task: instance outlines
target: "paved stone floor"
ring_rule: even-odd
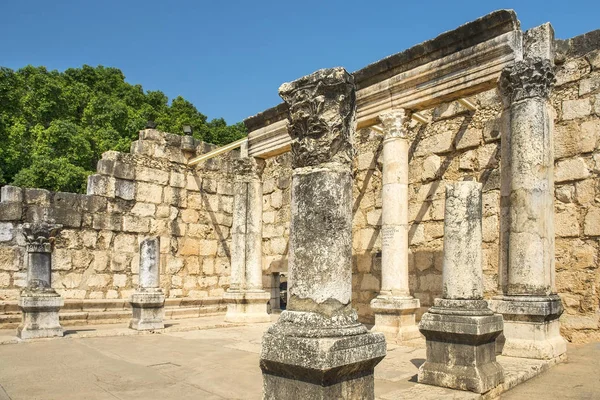
[[[270,324],[256,324],[248,327],[234,326],[225,327],[220,316],[196,320],[174,321],[166,333],[138,335],[122,326],[109,325],[91,326],[71,330],[65,338],[11,344],[13,331],[0,331],[0,343],[10,343],[0,345],[0,400],[39,399],[92,399],[261,399],[262,382],[258,361],[262,333]],[[570,346],[570,360],[502,395],[502,399],[533,399],[550,397],[564,399],[600,399],[600,369],[598,361],[600,354],[600,343],[583,346]],[[418,400],[444,398],[467,399],[476,397],[465,392],[442,391],[414,383],[417,369],[424,360],[424,349],[391,345],[388,350],[388,357],[376,368],[376,396],[381,399],[420,398]]]

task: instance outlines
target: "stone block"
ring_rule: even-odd
[[[591,69],[588,63],[585,59],[581,58],[576,58],[568,61],[559,67],[556,72],[556,86],[560,86],[567,83],[576,81],[580,79],[584,75],[589,73]]]
[[[17,330],[17,336],[22,339],[26,339],[56,337],[63,337],[63,330],[59,322],[59,310],[64,304],[64,300],[55,293],[51,294],[39,294],[28,296],[21,296],[19,303],[19,307],[22,312],[22,321]]]
[[[94,213],[106,211],[107,207],[107,198],[100,196],[93,196],[87,195],[81,197],[82,209],[85,213],[86,212]]]
[[[436,178],[441,166],[441,158],[436,155],[431,155],[424,159],[421,174],[421,181],[428,181]]]
[[[217,193],[217,181],[212,179],[204,178],[202,181],[202,191],[206,193],[214,194]]]
[[[150,232],[150,218],[146,217],[128,216],[127,215],[123,217],[123,231],[128,232],[142,233],[146,233]]]
[[[586,213],[584,223],[584,234],[587,236],[600,236],[600,208],[596,207],[589,207]]]
[[[0,270],[9,271],[17,271],[21,268],[25,268],[24,262],[22,265],[22,259],[20,251],[18,247],[10,247],[2,246],[0,249]]]
[[[48,190],[42,189],[24,189],[24,196],[26,204],[45,205],[49,205],[51,200],[51,194]]]
[[[560,161],[556,163],[555,170],[555,183],[559,183],[569,181],[579,180],[583,179],[588,178],[590,174],[587,166],[585,162],[582,158],[575,158]]]
[[[202,179],[198,176],[194,174],[188,174],[186,177],[186,189],[192,191],[200,191],[201,187]]]
[[[151,183],[141,182],[137,182],[136,195],[136,200],[142,202],[152,203],[157,204],[161,204],[162,200],[163,187],[159,185]]]
[[[5,221],[16,221],[21,220],[23,213],[23,207],[21,203],[13,202],[0,202],[0,220]]]
[[[444,132],[424,138],[417,146],[415,153],[417,157],[430,155],[431,153],[438,154],[444,154],[452,151],[453,145],[453,140],[454,132],[449,130]]]
[[[477,147],[481,144],[482,136],[482,130],[474,128],[467,128],[462,135],[458,134],[456,140],[456,150],[462,150]]]
[[[564,208],[561,212],[555,213],[555,234],[560,237],[575,237],[579,236],[579,224],[578,220],[579,214],[577,208],[572,205]]]
[[[13,223],[7,222],[0,222],[0,242],[7,242],[11,241],[14,237],[14,227]]]
[[[150,203],[136,202],[134,206],[131,210],[130,212],[134,215],[141,217],[151,217],[155,215],[157,208],[158,207],[154,204]],[[167,209],[168,211],[168,206]],[[167,215],[168,217],[168,212]]]
[[[169,186],[180,188],[184,188],[186,185],[185,174],[179,172],[173,171],[171,171],[169,182]]]
[[[96,174],[88,176],[87,191],[87,195],[94,195],[106,197],[115,197],[115,178],[108,176],[100,175]]]
[[[115,184],[115,196],[121,198],[125,200],[135,200],[135,182],[127,180],[116,179]]]
[[[169,172],[158,169],[141,166],[136,166],[135,173],[136,181],[148,182],[157,184],[164,185],[168,184],[169,180]]]
[[[589,99],[585,99],[577,100],[564,100],[562,103],[562,120],[569,120],[586,117],[590,115],[592,111],[592,107]]]
[[[593,76],[586,79],[583,79],[579,81],[579,96],[581,97],[592,92],[594,92],[600,89],[600,77],[594,76]]]
[[[119,231],[122,229],[122,217],[117,214],[109,214],[99,213],[93,215],[93,221],[92,225],[94,229],[100,230],[104,230]]]
[[[0,201],[3,202],[19,202],[19,203],[23,201],[23,189],[19,187],[7,185],[0,188]]]
[[[164,307],[165,297],[160,289],[156,289],[152,290],[148,289],[146,291],[134,293],[131,297],[130,301],[132,308],[132,318],[129,327],[136,330],[149,330],[164,329]]]

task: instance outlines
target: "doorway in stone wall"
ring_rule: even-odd
[[[271,298],[269,304],[270,313],[278,313],[286,309],[287,303],[287,275],[283,273],[276,272],[271,274]]]

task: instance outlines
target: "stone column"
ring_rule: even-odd
[[[554,167],[553,118],[549,102],[549,96],[554,80],[553,63],[548,59],[533,57],[519,61],[502,72],[499,83],[509,116],[508,131],[503,136],[506,158],[502,157],[503,180],[502,184],[508,201],[508,212],[503,223],[507,228],[502,246],[507,246],[503,280],[503,295],[494,299],[490,306],[504,317],[504,343],[499,343],[503,355],[542,359],[557,358],[566,352],[566,341],[560,336],[558,319],[563,311],[561,300],[557,295],[555,287],[554,242],[554,192],[553,173]]]
[[[354,154],[353,141],[355,130],[355,89],[353,78],[342,68],[321,70],[280,87],[279,93],[289,107],[292,165],[292,190],[289,271],[289,302],[286,310],[264,336],[260,363],[264,380],[264,399],[374,399],[374,367],[386,354],[384,334],[371,333],[357,321],[357,314],[351,306],[352,288],[352,180],[351,165]]]
[[[22,228],[27,244],[28,259],[27,264],[27,286],[21,293],[19,304],[22,314],[22,322],[17,331],[17,336],[22,339],[54,337],[63,335],[63,329],[59,322],[59,310],[65,304],[62,298],[51,286],[52,258],[52,246],[55,238],[63,225],[43,223],[23,224]]]
[[[152,237],[143,240],[140,246],[139,285],[137,291],[132,294],[130,302],[132,307],[132,317],[129,327],[136,330],[155,330],[164,328],[164,307],[165,297],[160,286],[160,237]]]
[[[496,362],[495,339],[503,330],[502,316],[491,311],[483,297],[483,279],[481,261],[481,250],[482,236],[481,223],[482,217],[481,184],[473,181],[451,183],[446,188],[446,195],[444,229],[443,285],[443,298],[435,299],[434,306],[421,318],[420,329],[426,339],[427,361],[419,368],[418,381],[422,383],[481,393],[485,393],[503,382],[504,378],[502,367]]]
[[[375,316],[375,331],[383,332],[390,341],[404,341],[420,337],[416,321],[416,312],[420,306],[419,300],[412,297],[409,291],[408,248],[408,158],[409,144],[406,130],[404,126],[408,117],[403,109],[398,109],[378,116],[384,129],[383,152],[382,224],[381,228],[382,244],[382,282],[380,294],[371,303]]]
[[[261,176],[264,166],[264,160],[247,157],[232,159],[234,178],[234,195],[231,256],[231,279],[230,286],[224,296],[227,306],[225,322],[244,323],[270,322],[270,317],[267,311],[267,304],[270,299],[270,293],[263,290],[262,271],[262,188]]]

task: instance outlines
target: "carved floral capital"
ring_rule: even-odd
[[[383,113],[379,114],[379,119],[381,123],[385,137],[393,137],[406,138],[408,132],[407,125],[410,120],[410,116],[408,112],[403,109],[396,109]]]
[[[244,180],[251,179],[261,179],[262,173],[265,166],[265,162],[261,159],[257,159],[253,157],[241,157],[232,159],[232,170],[237,180],[238,179]]]
[[[53,224],[45,222],[39,223],[27,223],[23,224],[22,229],[24,235],[27,243],[27,248],[28,252],[51,252],[51,246],[59,232],[63,226],[59,224]]]
[[[323,69],[290,83],[284,83],[279,89],[279,94],[289,107],[289,117],[290,125],[288,131],[292,139],[291,145],[292,163],[293,168],[316,166],[326,163],[338,163],[350,166],[354,154],[353,139],[355,127],[355,113],[356,107],[354,79],[345,69],[339,68]]]
[[[549,59],[533,58],[517,62],[513,65],[504,69],[501,74],[499,81],[499,88],[505,99],[511,103],[525,99],[535,97],[548,98],[555,81],[555,75],[553,66]]]

